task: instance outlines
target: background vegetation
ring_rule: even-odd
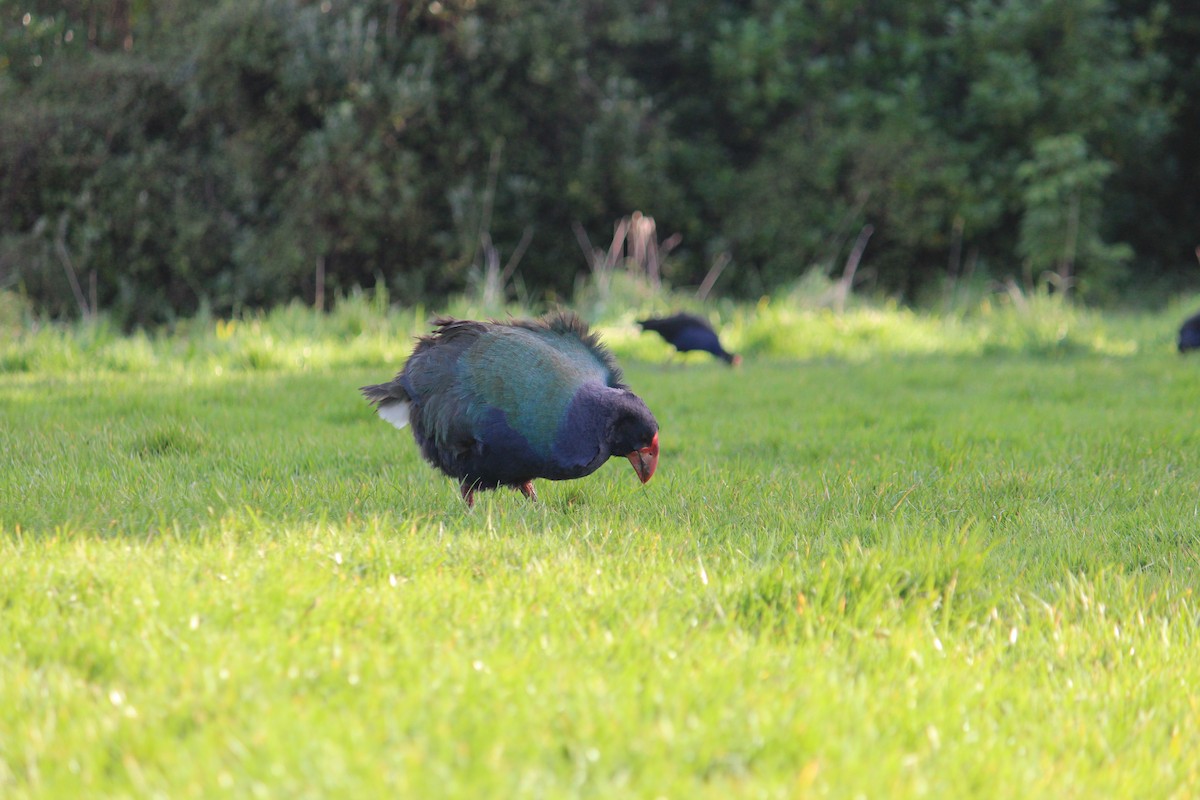
[[[570,294],[594,247],[608,247],[616,221],[639,209],[654,220],[663,278],[677,286],[697,285],[714,265],[723,266],[722,291],[753,296],[791,284],[810,269],[837,275],[857,241],[866,244],[857,279],[911,301],[938,293],[945,281],[976,275],[1036,282],[1046,274],[1100,302],[1127,295],[1130,287],[1177,285],[1193,257],[1200,206],[1200,108],[1200,12],[1193,3],[1134,0],[781,1],[777,2],[552,0],[318,0],[0,0],[0,288],[21,291],[37,308],[59,316],[103,309],[122,325],[159,322],[210,309],[220,314],[297,299],[312,303],[357,286],[382,286],[408,304],[480,284],[534,301]]]

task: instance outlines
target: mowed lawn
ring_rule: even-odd
[[[856,361],[751,359],[737,372],[714,363],[625,364],[628,380],[660,420],[662,451],[657,475],[644,487],[621,458],[581,482],[539,483],[537,505],[508,490],[483,494],[468,512],[451,481],[421,462],[410,436],[373,417],[355,387],[390,377],[398,362],[333,369],[215,370],[199,362],[165,370],[14,371],[0,376],[0,796],[218,797],[1194,797],[1200,794],[1200,426],[1200,365],[1160,347],[1125,355],[883,357]]]

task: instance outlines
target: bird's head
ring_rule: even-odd
[[[656,470],[659,452],[658,429],[657,423],[650,411],[640,399],[630,393],[624,407],[616,418],[613,426],[611,456],[623,456],[629,459],[641,481],[645,483],[650,480]]]

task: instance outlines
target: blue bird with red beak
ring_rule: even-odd
[[[536,500],[533,479],[564,480],[587,477],[613,456],[627,457],[643,484],[653,476],[659,459],[658,424],[644,402],[627,388],[613,356],[574,314],[559,313],[537,321],[483,322],[443,318],[435,321],[435,332],[421,338],[400,372],[392,381],[359,389],[383,418],[399,428],[409,425],[425,459],[458,482],[463,499],[472,507],[476,491],[509,486]]]

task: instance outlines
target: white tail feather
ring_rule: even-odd
[[[380,417],[398,428],[404,428],[409,422],[409,414],[410,402],[396,402],[380,406],[378,412]]]

